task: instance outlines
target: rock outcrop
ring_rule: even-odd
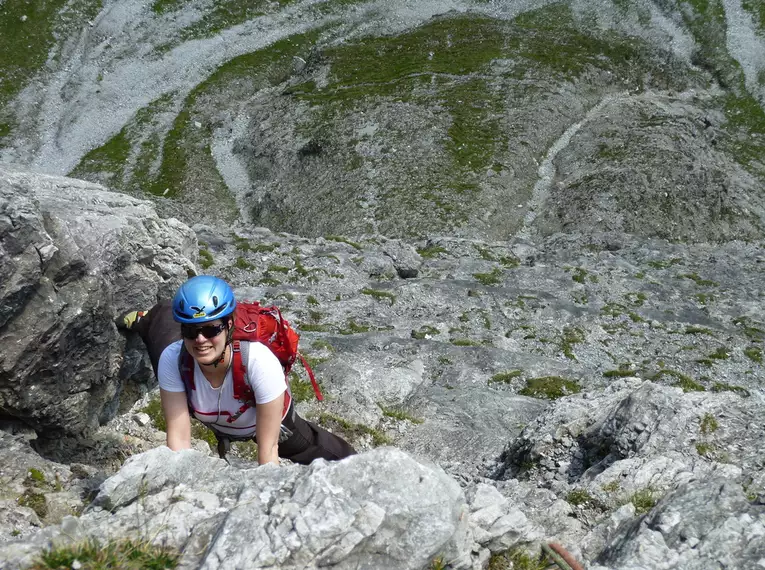
[[[263,568],[302,569],[319,567],[420,570],[439,557],[455,569],[473,568],[471,553],[473,543],[468,509],[460,485],[435,466],[424,464],[396,449],[381,449],[334,463],[319,460],[307,468],[300,466],[237,469],[219,459],[210,458],[191,450],[177,453],[163,447],[129,459],[118,474],[104,482],[92,506],[78,519],[70,517],[57,526],[47,528],[29,541],[0,546],[0,557],[8,570],[24,568],[44,547],[82,541],[89,538],[105,543],[118,537],[144,539],[183,552],[180,568]]]
[[[117,411],[122,384],[121,371],[124,340],[115,327],[112,318],[127,308],[151,306],[162,295],[166,295],[192,271],[196,252],[196,236],[178,220],[159,218],[149,203],[109,192],[98,185],[66,178],[0,170],[0,269],[3,275],[0,303],[0,341],[4,347],[0,359],[0,405],[2,419],[22,422],[50,439],[62,434],[81,435],[111,418]]]

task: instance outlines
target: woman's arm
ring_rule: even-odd
[[[279,464],[278,451],[278,446],[284,401],[284,394],[281,394],[279,397],[265,404],[256,404],[256,438],[258,445],[258,463],[262,465],[268,463]]]
[[[191,448],[191,428],[187,397],[185,392],[171,392],[160,388],[160,395],[163,412],[166,422],[167,446],[174,451]]]

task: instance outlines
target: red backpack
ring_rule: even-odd
[[[253,391],[246,379],[246,368],[248,360],[250,342],[260,342],[269,348],[279,360],[285,373],[285,382],[288,382],[288,375],[296,359],[299,358],[307,372],[318,400],[322,402],[323,398],[313,372],[305,358],[298,350],[299,335],[282,316],[280,311],[276,306],[263,307],[257,302],[238,302],[233,314],[234,324],[232,339],[233,358],[232,367],[234,397],[242,403],[240,409],[226,420],[231,424],[248,409],[256,404]],[[194,380],[194,360],[182,344],[178,367],[190,400],[191,391],[195,389]],[[285,396],[284,413],[289,408],[291,398]]]

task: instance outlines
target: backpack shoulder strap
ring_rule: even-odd
[[[184,384],[187,396],[190,400],[191,391],[195,389],[194,380],[194,361],[192,356],[186,349],[184,344],[181,344],[178,360],[178,365],[181,378]]]
[[[247,364],[249,360],[249,342],[245,341],[235,340],[232,343],[232,362],[233,392],[235,398],[250,407],[255,405],[255,398],[251,387],[247,381]]]

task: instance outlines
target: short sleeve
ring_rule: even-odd
[[[185,392],[185,387],[181,377],[178,363],[181,347],[182,339],[167,346],[163,351],[160,357],[158,365],[158,382],[160,388],[169,392]]]
[[[249,381],[254,393],[256,403],[267,403],[274,400],[286,391],[285,375],[280,362],[268,347],[258,342],[250,342],[249,357],[247,368]]]

